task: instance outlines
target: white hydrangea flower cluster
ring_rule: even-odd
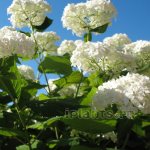
[[[85,72],[92,72],[96,70],[106,70],[110,69],[117,70],[122,70],[126,68],[131,69],[129,68],[134,68],[134,64],[135,65],[133,57],[130,55],[123,54],[122,52],[115,50],[108,49],[107,45],[101,42],[78,42],[78,44],[76,44],[76,48],[72,53],[71,60],[72,66],[77,67],[78,67],[79,70],[83,70]]]
[[[57,50],[58,55],[62,56],[63,55],[67,53],[71,55],[72,55],[73,52],[80,43],[83,43],[83,41],[79,40],[74,41],[70,40],[66,40],[62,41],[62,42],[58,49]]]
[[[141,70],[141,69],[143,70],[143,74],[145,74],[149,76],[150,74],[150,66],[149,68],[150,64],[150,41],[144,41],[141,40],[134,42],[130,44],[125,45],[124,48],[124,50],[123,48],[125,54],[131,55],[136,58],[136,63],[138,67],[137,66],[137,70]]]
[[[71,84],[73,85],[66,86],[62,88],[62,89],[58,91],[58,94],[63,97],[71,97],[75,96],[75,95],[77,91],[77,86],[75,84]],[[57,85],[53,82],[57,79],[49,79],[48,82],[49,87],[46,87],[47,92],[49,92],[49,88],[51,93],[52,92],[53,92],[58,88]],[[82,95],[81,91],[79,94]]]
[[[109,140],[110,138],[115,144],[117,141],[117,134],[113,131],[111,132],[109,132],[102,135],[102,137]]]
[[[46,87],[47,92],[49,92],[49,88],[51,92],[55,91],[57,88],[57,86],[54,82],[55,79],[49,79],[48,82],[48,86],[50,87]]]
[[[103,44],[99,42],[95,43],[91,42],[87,42],[85,43],[83,42],[79,44],[78,45],[76,48],[73,52],[72,57],[71,55],[71,60],[72,66],[76,67],[77,66],[79,70],[83,70],[85,72],[91,72],[91,71],[99,69],[99,68],[101,65],[101,58],[102,60],[105,56],[107,52],[108,51],[105,51]]]
[[[14,28],[6,26],[1,29],[0,30],[0,58],[11,56],[11,55],[16,54],[22,57],[32,58],[33,54],[34,56],[35,50],[34,52],[35,46],[35,44],[31,38],[27,36],[23,33],[21,33],[15,30]]]
[[[32,68],[32,67],[25,65],[19,65],[21,66],[17,66],[19,71],[22,76],[29,80],[35,80],[35,77],[34,72]]]
[[[49,4],[44,0],[13,0],[12,4],[9,6],[7,10],[8,14],[11,14],[10,20],[13,26],[16,27],[21,28],[27,26],[31,26],[31,24],[35,26],[39,26],[40,25],[44,22],[46,15],[51,9]]]
[[[65,8],[63,13],[62,20],[63,26],[69,30],[72,30],[77,36],[81,36],[90,29],[94,29],[103,25],[107,23],[110,23],[112,18],[116,16],[116,10],[110,0],[91,0],[93,1],[88,1],[84,3],[70,4],[68,4]]]
[[[150,114],[150,78],[146,76],[138,74],[129,74],[129,73],[125,76],[123,76],[115,80],[116,79],[109,81],[98,87],[98,90],[93,99],[93,106],[98,110],[104,110],[108,105],[117,104],[118,110],[120,110],[122,112],[131,112],[135,113],[139,111],[139,110],[145,114]]]
[[[109,49],[116,51],[116,50],[119,51],[123,51],[123,47],[127,44],[130,44],[131,42],[131,41],[126,34],[119,33],[121,34],[114,34],[112,37],[108,37],[103,40],[103,42],[107,47]]]
[[[76,85],[72,84],[72,85],[62,88],[58,93],[63,97],[71,97],[75,96],[77,89]]]
[[[57,50],[58,46],[57,48],[56,43],[59,39],[60,41],[60,37],[54,32],[53,31],[49,32],[36,32],[34,35],[36,41],[38,45],[38,48],[43,51],[47,51],[45,52],[52,54],[56,54],[57,52]],[[32,37],[33,39],[33,34]]]
[[[75,45],[74,41],[70,40],[66,40],[62,41],[62,42],[60,46],[57,50],[58,55],[62,56],[63,55],[67,53],[71,55],[74,50],[76,49],[76,45]]]
[[[135,42],[134,42],[130,44],[125,45],[123,51],[124,49],[124,53],[133,55],[134,56],[139,57],[137,56],[147,57],[149,55],[150,55],[150,45],[150,41],[144,41],[140,40]],[[149,62],[150,60],[150,56],[149,56]]]
[[[77,90],[77,89],[76,85],[72,85],[65,87],[58,92],[61,96],[66,97],[70,97],[74,96]],[[57,89],[57,85],[53,82],[57,79],[49,79],[48,81],[49,87],[49,90],[48,88],[47,86],[46,89],[48,93],[50,88],[51,93],[52,92],[55,91]]]

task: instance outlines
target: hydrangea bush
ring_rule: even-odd
[[[52,23],[53,20],[47,17],[47,13],[52,9],[46,0],[13,0],[7,11],[10,16],[10,21],[13,26],[7,26],[0,29],[0,150],[98,150],[150,150],[150,50],[150,41],[139,40],[134,43],[126,34],[118,33],[101,41],[93,42],[91,37],[96,34],[99,36],[107,30],[113,19],[117,14],[116,8],[110,0],[89,0],[75,4],[68,4],[64,9],[62,20],[63,27],[72,30],[73,34],[83,37],[83,40],[63,40],[59,46],[55,43],[61,39],[54,31],[45,31]],[[28,61],[37,63],[37,76],[32,67],[23,64]],[[53,80],[47,77],[52,74],[56,74],[59,78]],[[30,32],[23,31],[22,27],[28,27]],[[44,77],[46,83],[43,83],[42,76]]]

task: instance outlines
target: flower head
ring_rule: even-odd
[[[109,49],[114,50],[117,51],[115,50],[119,51],[123,51],[123,47],[127,44],[130,44],[131,42],[131,41],[126,34],[120,34],[122,33],[118,34],[114,34],[112,37],[108,37],[103,40],[103,42],[107,47]]]
[[[51,93],[52,92],[56,90],[57,86],[54,82],[54,79],[49,79],[48,82],[48,87],[46,87],[47,92],[49,92],[49,89]]]
[[[78,67],[79,70],[83,70],[85,72],[89,72],[105,70],[110,70],[108,69],[114,70],[118,70],[120,71],[126,68],[131,69],[129,68],[134,68],[134,60],[132,56],[130,55],[123,54],[122,52],[116,50],[108,49],[108,48],[104,43],[100,42],[89,42],[83,43],[85,42],[81,42],[76,45],[76,49],[72,52],[71,60],[72,66],[77,67]]]
[[[65,8],[63,13],[62,20],[63,26],[69,30],[70,30],[78,36],[81,36],[90,29],[94,29],[101,26],[111,22],[111,19],[116,16],[116,10],[112,3],[108,0],[91,0],[93,1],[88,1],[84,3],[70,4],[68,4]]]
[[[62,88],[58,93],[63,97],[71,97],[75,96],[77,89],[76,85],[73,84]]]
[[[115,144],[117,141],[117,134],[113,131],[111,132],[109,132],[102,135],[102,137],[108,140],[111,139]]]
[[[117,109],[118,107],[119,111],[126,112],[131,112],[135,113],[139,110],[145,114],[150,114],[150,105],[149,101],[150,95],[150,79],[149,77],[138,74],[128,74],[125,76],[121,76],[120,78],[109,81],[98,87],[98,90],[93,99],[93,103],[94,107],[98,110],[103,110],[108,107],[108,106],[113,104],[117,104]]]
[[[29,66],[25,65],[22,65],[18,66],[18,69],[21,75],[27,79],[32,80],[36,79],[35,78],[34,72],[32,68]]]
[[[145,53],[147,53],[147,55],[150,51],[150,41],[144,41],[141,40],[131,43],[125,45],[124,48],[124,52],[128,54],[139,55]]]
[[[56,54],[57,52],[57,47],[55,43],[59,40],[60,40],[60,38],[56,33],[51,31],[52,32],[37,32],[34,34],[36,41],[38,45],[38,48],[41,50],[51,54]]]
[[[22,57],[32,58],[33,54],[34,56],[35,50],[34,52],[35,44],[31,38],[27,36],[23,33],[21,33],[17,31],[13,28],[11,27],[7,27],[7,26],[0,29],[0,58],[5,57],[12,56],[10,55],[16,54]]]
[[[21,28],[27,26],[31,26],[31,24],[35,26],[39,26],[40,25],[44,22],[46,15],[50,10],[51,9],[48,3],[44,0],[13,0],[12,4],[11,4],[7,10],[8,14],[11,14],[10,20],[13,26],[16,27]]]
[[[63,41],[62,42],[60,46],[57,50],[58,55],[63,55],[67,53],[71,55],[72,55],[73,51],[75,50],[78,45],[79,44],[83,42],[80,40],[73,41],[71,40],[65,40]]]

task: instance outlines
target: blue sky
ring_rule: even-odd
[[[113,21],[112,26],[108,29],[106,33],[102,34],[103,35],[94,36],[94,41],[100,41],[104,38],[108,36],[111,36],[116,33],[126,33],[133,41],[140,40],[150,40],[150,0],[112,0],[112,1],[116,8],[118,12],[118,14],[117,18]],[[71,40],[80,39],[70,32],[72,31],[68,31],[62,27],[61,18],[63,11],[64,7],[69,3],[73,3],[84,2],[87,0],[47,0],[47,1],[52,7],[52,11],[49,15],[50,18],[54,19],[53,25],[48,29],[54,31],[61,37],[61,40],[68,39],[73,39]],[[10,25],[8,18],[7,12],[7,8],[12,2],[12,0],[0,0],[0,28],[7,25]],[[35,63],[27,63],[29,64],[34,67],[35,67]]]
[[[149,19],[150,13],[150,0],[112,0],[113,3],[117,9],[118,13],[117,17],[113,22],[112,26],[110,27],[109,28],[105,34],[101,35],[95,37],[94,40],[100,40],[107,36],[111,36],[115,33],[124,33],[128,34],[130,38],[134,41],[140,39],[146,40],[150,40],[150,17]],[[58,35],[60,35],[62,40],[65,39],[77,39],[79,38],[74,35],[72,35],[71,31],[68,31],[62,27],[61,20],[60,22],[64,7],[69,3],[73,3],[84,2],[87,0],[47,0],[48,2],[52,7],[52,12],[48,16],[55,20],[54,21],[53,25],[48,29],[57,32]],[[7,7],[11,4],[12,0],[0,0],[0,28],[6,25],[10,25],[8,18],[7,11]]]

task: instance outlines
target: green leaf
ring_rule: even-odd
[[[65,146],[69,146],[67,145],[72,146],[79,145],[79,137],[74,137],[72,138],[67,138],[56,140],[52,140],[47,143],[47,146],[48,144],[49,148],[53,148],[57,146],[60,147]]]
[[[19,97],[21,92],[21,88],[24,86],[25,82],[25,80],[21,77],[17,67],[16,64],[17,59],[16,56],[12,56],[12,57],[7,58],[2,61],[1,59],[0,61],[1,69],[2,69],[0,73],[0,89],[1,89],[6,92],[12,97],[15,98]]]
[[[23,79],[19,78],[16,80],[11,80],[14,90],[16,94],[16,97],[20,97],[22,88],[26,85],[26,81],[22,78]]]
[[[16,64],[14,63],[16,59],[16,56],[10,56],[12,57],[2,58],[0,60],[0,74],[5,74],[9,72],[10,68],[14,66]]]
[[[1,128],[0,126],[0,135],[8,137],[19,137],[26,138],[27,136],[25,133],[14,129],[6,128]]]
[[[29,146],[27,145],[23,145],[16,147],[16,150],[30,150]]]
[[[1,108],[0,106],[0,111],[4,112],[1,114],[0,121],[0,127],[4,127],[2,128],[10,130],[9,129],[11,130],[14,126],[14,122],[18,120],[18,116],[16,113],[8,112],[11,110],[12,111],[14,110],[10,108],[12,107],[5,108],[7,107],[3,108],[5,107]]]
[[[41,89],[47,86],[48,85],[42,85],[39,83],[29,80],[28,81],[28,86],[27,84],[26,89]]]
[[[31,144],[32,142],[31,146],[32,150],[38,150],[45,149],[45,145],[44,147],[43,144],[41,141],[37,140],[34,141],[33,139],[34,143],[33,144],[31,139]],[[21,145],[17,147],[16,146],[16,150],[31,150],[29,147],[29,145]]]
[[[114,120],[100,120],[92,119],[88,118],[88,119],[77,118],[73,118],[67,117],[69,118],[65,117],[67,118],[62,118],[61,121],[62,121],[66,124],[70,126],[74,129],[78,129],[76,130],[92,133],[106,133],[114,130],[115,129],[116,121]]]
[[[56,147],[59,141],[60,140],[52,140],[47,143],[47,144],[50,149],[52,149]]]
[[[82,77],[83,76],[81,72],[77,71],[75,71],[71,73],[66,79],[67,83],[72,83],[70,84],[75,83],[79,83]]]
[[[18,32],[22,33],[29,37],[31,36],[31,33],[30,32],[26,32],[19,30]]]
[[[62,88],[63,86],[67,84],[67,82],[66,77],[63,77],[59,79],[54,81],[54,84],[56,84],[58,88]]]
[[[13,72],[5,72],[7,73],[0,74],[0,78],[4,78],[13,79],[17,79],[16,74]]]
[[[106,24],[105,24],[101,26],[94,29],[91,29],[90,32],[103,33],[107,30],[109,23],[108,23]]]
[[[86,97],[85,96],[81,102],[81,105],[90,105],[92,103],[92,99],[95,94],[97,90],[97,88],[93,87],[89,93],[88,93]]]
[[[60,88],[61,88],[67,84],[74,84],[79,83],[82,77],[83,76],[81,72],[77,71],[75,71],[70,74],[71,75],[65,76],[59,79],[54,81],[55,84]]]
[[[38,89],[42,89],[42,88],[46,87],[46,85],[42,85],[31,80],[27,80],[23,87],[21,87],[21,93],[19,99],[19,105],[20,107],[24,107],[25,104],[26,106],[27,102],[28,104],[30,100],[34,98],[38,91]]]
[[[88,79],[90,82],[90,86],[96,87],[100,86],[103,82],[103,80],[100,76],[100,73],[98,72],[96,72],[92,74],[88,77]]]
[[[132,129],[135,133],[139,135],[144,137],[145,136],[145,132],[143,128],[142,130],[142,126],[138,124],[135,124]]]
[[[70,150],[101,150],[98,148],[91,148],[93,147],[89,148],[91,147],[81,146],[74,146],[73,148],[72,146]]]
[[[142,127],[145,127],[150,126],[150,121],[143,121],[142,123]]]
[[[40,32],[41,32],[47,29],[53,22],[53,20],[47,17],[46,17],[42,25],[38,26],[33,26],[34,29]]]
[[[114,148],[108,148],[105,150],[118,150],[116,147]]]
[[[17,79],[19,80],[10,80],[9,78],[1,77],[0,80],[0,89],[4,90],[6,92],[14,98],[16,98],[20,95],[21,87],[23,84],[21,84],[22,82],[21,83],[22,80]]]
[[[39,71],[43,73],[43,69],[45,72],[46,73],[54,73],[67,75],[71,73],[72,71],[70,60],[68,57],[64,56],[47,56],[44,60],[39,66]]]
[[[48,96],[44,94],[41,94],[37,97],[39,101],[46,100],[50,99],[49,98]]]
[[[59,140],[59,143],[58,144],[62,146],[68,146],[66,145],[72,146],[79,145],[79,137],[72,137],[74,138],[63,139]]]
[[[63,116],[65,113],[66,108],[76,110],[79,108],[81,108],[80,104],[79,106],[77,99],[76,101],[73,99],[71,99],[67,100],[69,99],[64,100],[60,99],[61,100],[55,99],[49,99],[51,100],[36,101],[36,100],[28,102],[26,105],[33,110],[31,111],[33,112],[37,115],[39,115],[47,117],[52,117],[59,116],[59,115]]]
[[[29,126],[27,127],[29,128],[41,130],[46,129],[46,128],[51,126],[52,124],[60,119],[60,117],[56,117],[52,118],[46,121],[37,123]]]
[[[84,40],[85,42],[92,41],[92,33],[90,31],[88,34],[87,32],[84,36]]]

